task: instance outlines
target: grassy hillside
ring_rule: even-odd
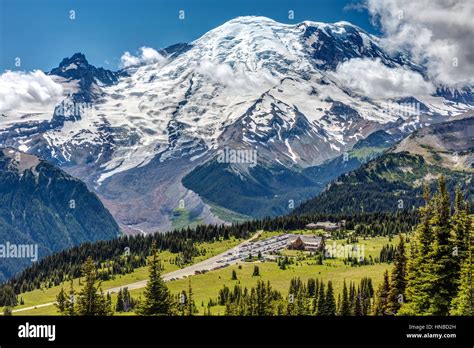
[[[391,265],[385,263],[354,267],[344,264],[343,259],[331,259],[325,260],[323,265],[316,264],[316,258],[306,253],[300,252],[288,253],[296,262],[284,270],[280,269],[276,262],[270,261],[240,262],[234,265],[202,274],[190,277],[193,289],[195,302],[200,314],[204,314],[209,299],[216,300],[220,289],[225,285],[232,287],[236,284],[248,287],[255,286],[257,280],[269,280],[275,289],[286,295],[290,280],[294,277],[299,277],[305,281],[309,278],[316,278],[333,281],[336,295],[341,291],[344,280],[358,282],[364,277],[371,277],[376,287],[381,280],[383,273],[386,269],[390,269]],[[53,301],[62,286],[68,288],[68,283],[63,285],[29,292],[20,295],[26,303],[14,309],[36,306]],[[141,267],[133,272],[102,283],[102,287],[104,290],[146,279],[148,275],[147,267]],[[204,259],[220,253],[238,244],[240,240],[234,240],[199,244],[198,249],[206,250],[206,254],[195,258],[193,262],[198,262]],[[365,256],[374,258],[378,256],[383,245],[391,243],[388,237],[378,237],[361,241],[357,243],[365,246]],[[57,315],[56,307],[50,305],[17,313],[24,315]],[[172,261],[176,255],[167,251],[159,254],[165,268],[164,273],[170,272],[178,268]],[[167,282],[171,293],[175,294],[188,289],[189,279],[181,279]],[[215,306],[210,308],[212,314],[223,314],[224,308]],[[256,264],[260,269],[260,277],[252,277],[253,269]],[[132,296],[137,298],[141,296],[143,289],[131,290]],[[260,238],[266,238],[278,232],[264,232]],[[231,280],[231,274],[234,269],[237,274],[238,280]],[[112,294],[112,300],[116,301],[116,294]],[[345,243],[343,239],[336,243]],[[77,279],[74,286],[78,287]],[[128,316],[132,313],[124,313]],[[204,302],[204,307],[200,306]]]

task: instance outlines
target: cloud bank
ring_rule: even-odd
[[[49,76],[45,75],[42,71],[36,70],[28,73],[7,71],[0,75],[0,112],[3,112],[20,108],[24,109],[58,103],[63,97],[63,87],[57,83]]]
[[[198,64],[196,71],[208,77],[212,81],[227,87],[238,89],[251,90],[266,84],[274,85],[278,83],[278,81],[269,71],[262,69],[255,73],[247,72],[243,69],[238,68],[234,70],[230,65],[223,63],[216,63],[206,60]]]
[[[339,64],[333,76],[343,85],[361,94],[370,98],[395,98],[407,96],[428,95],[434,92],[434,86],[429,82],[425,81],[420,74],[401,67],[394,68],[390,68],[384,65],[379,59],[355,58]]]
[[[121,60],[121,66],[125,68],[132,66],[136,66],[140,65],[149,64],[166,61],[166,58],[159,53],[159,52],[152,48],[148,47],[140,47],[138,55],[133,55],[127,51],[122,55]]]
[[[366,4],[373,21],[381,27],[384,35],[381,43],[390,50],[404,49],[409,51],[415,61],[427,67],[429,78],[436,83],[456,87],[474,83],[474,1],[469,0],[366,0]]]

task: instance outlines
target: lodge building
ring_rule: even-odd
[[[288,241],[288,249],[294,250],[317,251],[322,251],[324,248],[324,241],[323,237],[314,235],[290,235]]]

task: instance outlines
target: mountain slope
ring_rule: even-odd
[[[83,183],[50,164],[34,156],[11,149],[0,149],[0,240],[4,246],[7,242],[13,244],[34,244],[38,246],[38,257],[42,257],[53,252],[86,242],[113,238],[119,235],[120,231],[116,222],[97,197],[89,191]],[[29,259],[2,258],[0,265],[0,281],[9,277],[31,263]]]
[[[204,200],[223,203],[225,208],[233,210],[232,193],[249,190],[248,182],[260,182],[263,172],[273,176],[281,170],[291,177],[302,178],[301,173],[307,168],[319,166],[339,156],[372,133],[382,130],[391,135],[405,135],[424,126],[445,120],[472,107],[469,88],[458,92],[440,88],[433,96],[411,96],[391,99],[370,97],[348,89],[334,73],[338,65],[353,58],[375,59],[389,69],[402,69],[424,76],[424,67],[414,64],[404,52],[388,53],[379,43],[378,38],[347,22],[330,24],[307,21],[293,25],[278,23],[266,17],[236,17],[190,43],[174,45],[160,51],[164,58],[158,62],[137,66],[115,73],[91,66],[80,53],[66,59],[49,75],[73,91],[65,96],[66,108],[58,107],[33,114],[21,114],[20,110],[15,110],[0,119],[0,140],[51,161],[82,180],[98,194],[125,230],[137,232],[167,231],[172,227],[174,211],[184,202],[193,212],[194,220],[210,223],[223,221],[212,214]],[[217,198],[195,180],[181,180],[204,163],[214,178],[226,177],[230,166],[234,173],[246,173],[246,181],[233,180],[236,190],[219,190]],[[258,164],[250,170],[244,163],[228,163],[228,167],[212,165],[221,150],[226,148],[257,151]],[[300,180],[285,180],[276,180],[271,191],[261,197],[281,196],[279,181],[285,181],[289,191],[309,187]],[[266,211],[281,212],[280,201]],[[406,104],[416,104],[415,112],[406,112]],[[142,174],[158,172],[169,177]],[[143,191],[143,187],[149,188],[144,195],[133,194]],[[256,215],[267,213],[261,209],[255,209]],[[134,202],[135,209],[130,209],[129,198]],[[402,106],[387,110],[387,105]]]
[[[318,166],[308,167],[300,171],[290,170],[279,163],[265,166],[249,166],[238,164],[219,163],[218,161],[209,161],[197,167],[183,178],[182,182],[184,186],[193,190],[206,200],[240,213],[255,217],[274,216],[290,213],[297,206],[309,198],[321,192],[328,183],[340,175],[358,168],[363,164],[381,154],[399,139],[399,135],[392,135],[382,130],[374,133],[354,145],[353,149],[333,159],[328,160]],[[224,188],[227,194],[221,193]]]
[[[394,211],[398,209],[410,209],[421,204],[422,200],[422,185],[426,182],[432,186],[436,186],[436,180],[441,174],[446,177],[449,189],[453,192],[456,185],[460,185],[471,203],[474,203],[474,168],[473,164],[474,152],[474,117],[468,116],[462,118],[424,128],[412,134],[391,149],[387,153],[356,170],[341,176],[334,182],[320,195],[306,202],[295,210],[295,214],[303,214],[321,212],[345,212]]]

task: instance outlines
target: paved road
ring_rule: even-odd
[[[209,271],[225,265],[217,261],[223,260],[228,253],[235,250],[260,236],[261,231],[259,231],[250,238],[237,246],[222,253],[187,267],[168,273],[161,275],[165,281],[169,281],[173,279],[181,279],[196,274],[196,272]],[[146,286],[147,280],[140,281],[105,290],[109,293],[118,293],[120,289],[127,288],[130,290],[140,289]],[[39,305],[12,310],[12,313],[16,313],[49,306],[54,305],[56,302],[50,302]],[[227,265],[238,263],[241,260],[237,259],[230,261],[226,261]]]

